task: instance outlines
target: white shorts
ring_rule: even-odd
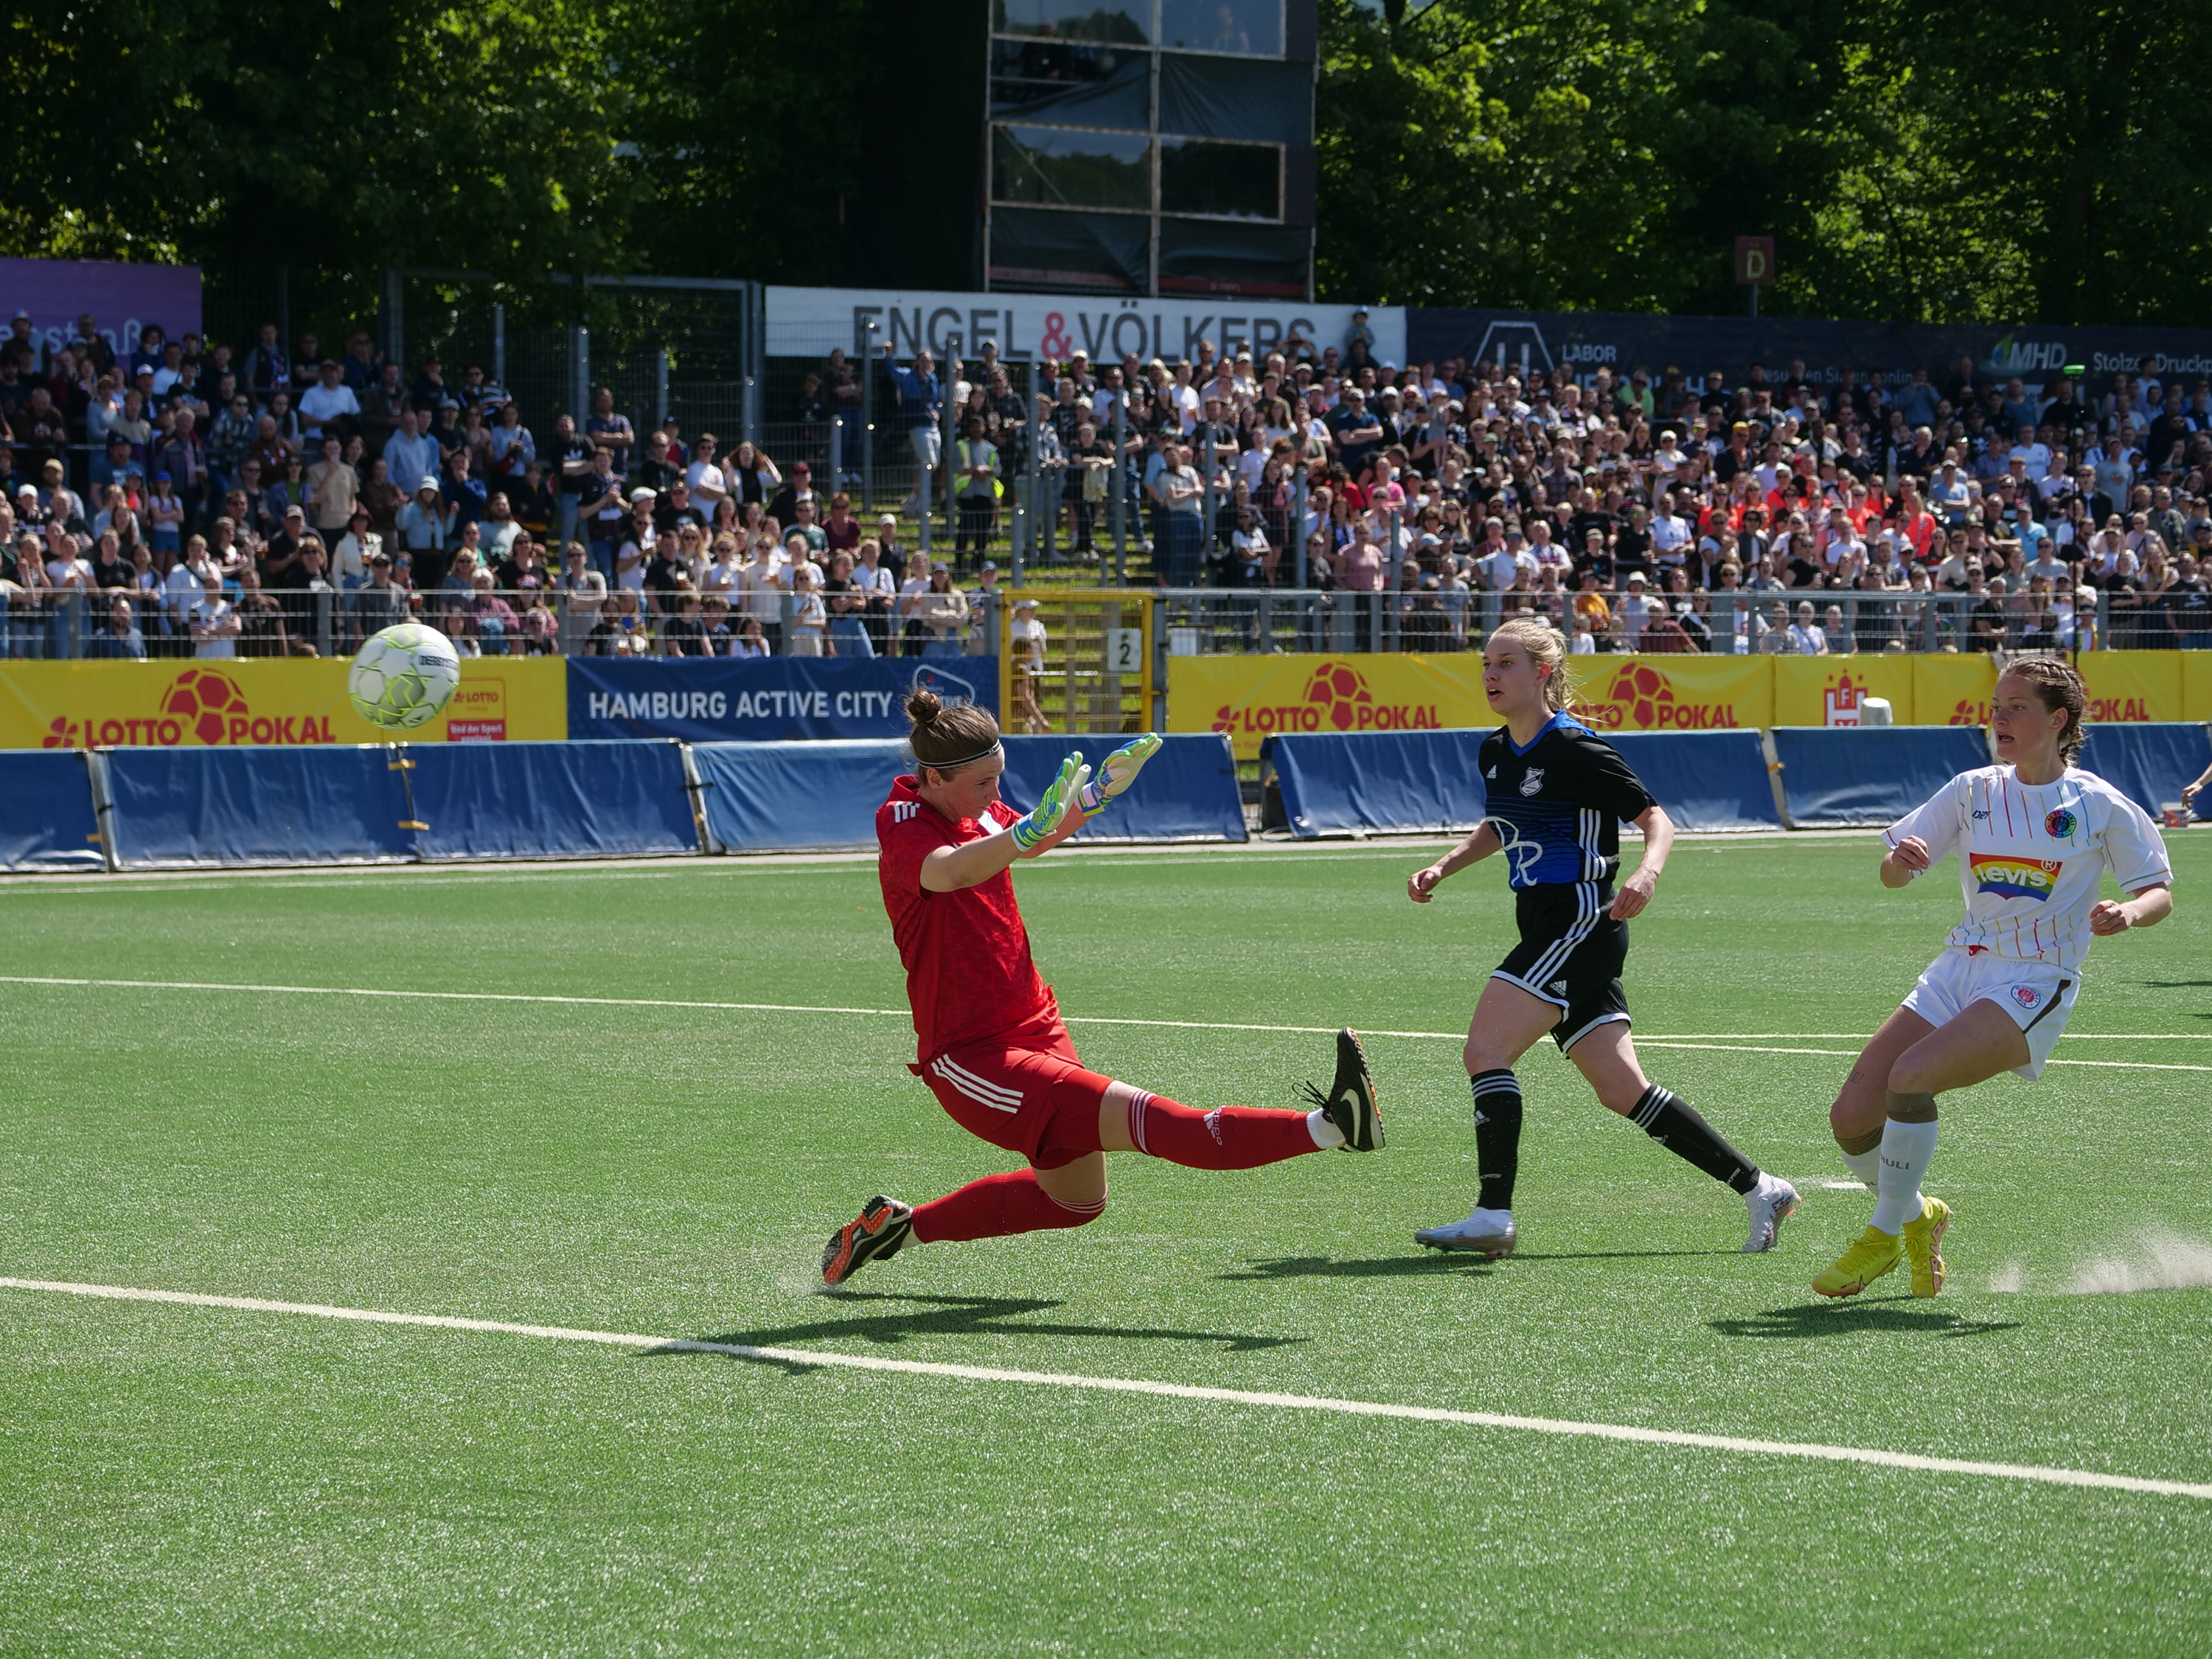
[[[2030,1054],[2027,1065],[2014,1068],[2014,1074],[2031,1081],[2038,1079],[2069,1021],[2080,987],[2079,971],[1987,954],[1973,955],[1962,949],[1947,948],[1926,969],[1901,1006],[1940,1028],[1978,1000],[1990,1000],[2014,1020],[2026,1036]]]

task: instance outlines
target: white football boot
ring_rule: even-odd
[[[1413,1237],[1419,1246],[1441,1251],[1476,1253],[1493,1258],[1510,1255],[1515,1249],[1516,1233],[1511,1211],[1477,1208],[1464,1220],[1418,1231]]]
[[[1798,1208],[1800,1200],[1796,1188],[1781,1178],[1762,1172],[1755,1189],[1745,1195],[1749,1219],[1749,1233],[1746,1243],[1741,1248],[1743,1253],[1761,1253],[1775,1249],[1781,1224]]]

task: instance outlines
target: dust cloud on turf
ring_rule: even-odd
[[[2127,1247],[2078,1260],[2060,1283],[2031,1285],[2026,1266],[2018,1260],[2008,1261],[1992,1277],[1989,1289],[1997,1294],[2037,1293],[2075,1295],[2108,1295],[2212,1286],[2212,1245],[2166,1228],[2153,1226],[2140,1231]]]

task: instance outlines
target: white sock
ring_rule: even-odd
[[[1879,1230],[1895,1237],[1908,1222],[1917,1219],[1923,1209],[1919,1184],[1937,1143],[1937,1121],[1909,1122],[1890,1120],[1886,1124],[1881,1146],[1877,1185],[1878,1199],[1871,1224]]]
[[[1853,1174],[1871,1190],[1877,1188],[1880,1164],[1879,1147],[1856,1154],[1838,1148],[1842,1159]]]
[[[1317,1148],[1327,1149],[1340,1147],[1346,1144],[1345,1135],[1322,1109],[1316,1109],[1306,1115],[1307,1127]]]

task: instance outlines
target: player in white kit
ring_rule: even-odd
[[[1967,909],[1941,953],[1862,1052],[1831,1109],[1832,1126],[1847,1164],[1878,1194],[1873,1218],[1862,1237],[1812,1285],[1823,1297],[1850,1297],[1909,1259],[1913,1295],[1930,1297],[1941,1291],[1946,1269],[1939,1248],[1951,1211],[1919,1188],[1937,1139],[1936,1097],[2010,1071],[2031,1082],[2039,1076],[2073,1009],[2090,939],[2157,923],[2172,911],[2170,866],[2160,833],[2146,813],[2104,780],[2070,765],[2081,743],[2085,689],[2076,671],[2058,659],[2029,659],[2014,663],[1996,681],[1990,726],[2001,763],[1962,774],[1888,830],[1880,874],[1884,887],[1900,888],[1955,852]],[[2100,877],[2109,868],[2128,899],[2099,899]]]

